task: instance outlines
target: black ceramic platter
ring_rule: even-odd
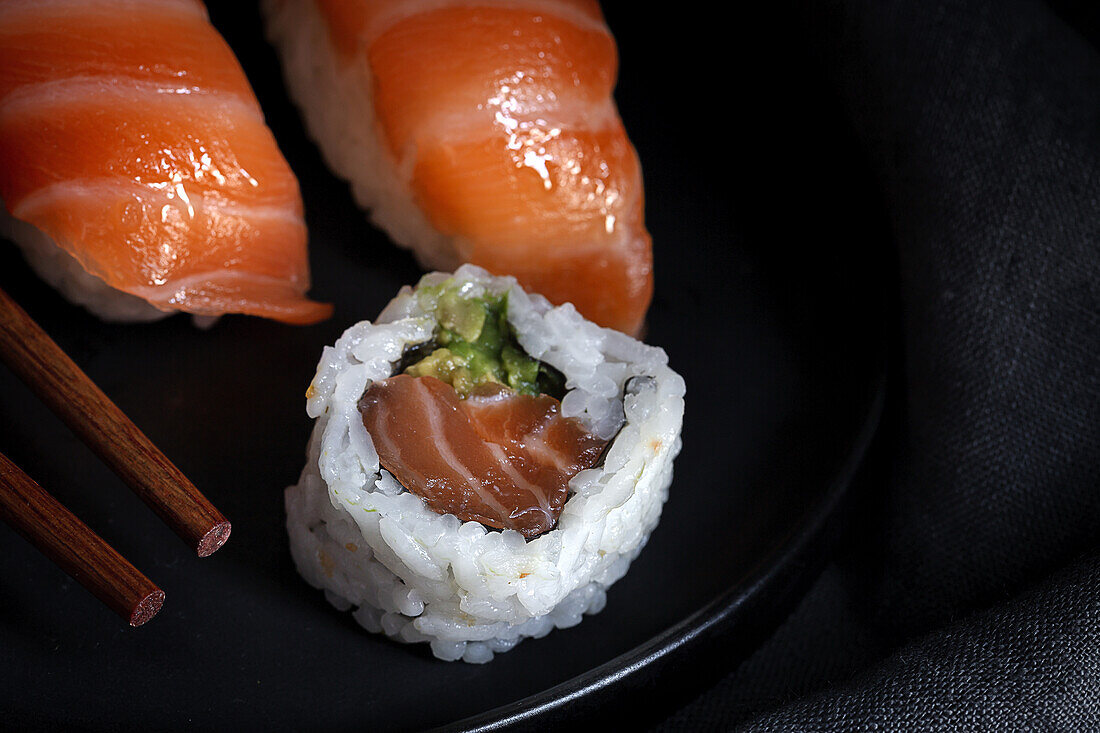
[[[875,193],[864,183],[857,149],[824,95],[812,61],[797,48],[766,56],[783,42],[760,9],[734,27],[690,17],[636,13],[636,4],[610,3],[604,10],[620,44],[621,71],[616,99],[645,169],[648,224],[655,246],[656,291],[645,340],[664,348],[688,385],[682,450],[661,522],[626,577],[610,588],[606,609],[577,626],[525,642],[486,665],[438,662],[424,646],[409,647],[366,632],[297,576],[287,548],[282,492],[298,479],[310,426],[303,399],[322,348],[358,319],[373,318],[399,288],[422,274],[411,257],[370,224],[306,136],[253,6],[229,2],[211,5],[211,17],[240,57],[284,153],[300,179],[311,235],[312,297],[335,304],[334,318],[307,328],[233,315],[202,331],[181,316],[146,325],[106,324],[64,301],[30,272],[14,246],[0,241],[0,287],[8,291],[233,522],[232,538],[215,556],[199,560],[6,369],[0,369],[0,451],[6,453],[167,592],[163,611],[144,627],[132,630],[7,527],[0,525],[0,699],[6,724],[21,729],[195,729],[386,730],[536,728],[571,718],[609,717],[636,726],[653,723],[694,689],[741,661],[779,624],[828,556],[828,528],[878,420],[884,373],[879,223],[864,216]]]

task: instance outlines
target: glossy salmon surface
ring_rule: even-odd
[[[541,293],[555,303],[572,302],[583,315],[596,323],[634,334],[640,330],[653,290],[651,239],[645,228],[641,169],[611,96],[617,73],[617,49],[595,1],[456,2],[445,0],[316,0],[335,47],[345,65],[366,64],[371,72],[373,100],[379,127],[399,171],[407,171],[409,191],[432,225],[450,238],[453,260],[444,267],[470,261],[494,273],[514,275],[527,290]]]
[[[0,0],[0,194],[11,216],[34,225],[111,287],[141,297],[158,308],[207,315],[246,313],[293,323],[310,323],[329,316],[331,307],[308,300],[309,274],[302,204],[297,181],[278,149],[240,65],[208,19],[204,5],[194,0]]]
[[[530,539],[553,528],[568,497],[568,482],[578,471],[594,466],[607,442],[588,433],[576,419],[561,417],[559,401],[547,395],[519,395],[498,385],[488,385],[463,401],[452,387],[433,377],[396,376],[374,383],[365,393],[359,405],[366,428],[371,435],[381,463],[405,488],[423,498],[433,511],[498,528],[515,529]]]

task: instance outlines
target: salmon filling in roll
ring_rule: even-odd
[[[516,342],[505,316],[507,296],[464,297],[454,288],[426,288],[419,293],[422,300],[434,300],[439,322],[431,343],[413,348],[412,354],[430,353],[411,362],[402,373],[370,385],[360,402],[360,412],[378,451],[380,464],[408,489],[422,498],[433,511],[500,529],[514,529],[530,539],[554,527],[566,500],[569,480],[581,470],[593,467],[608,442],[589,433],[578,419],[563,417],[559,399],[564,391],[564,378],[555,368],[527,357]]]

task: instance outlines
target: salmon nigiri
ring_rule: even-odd
[[[640,163],[623,127],[611,95],[617,72],[617,49],[595,0],[268,0],[269,35],[281,50],[288,84],[331,167],[351,182],[357,198],[400,245],[411,247],[424,265],[445,270],[467,261],[495,273],[514,275],[524,287],[541,293],[555,303],[570,302],[595,323],[630,333],[640,330],[653,290],[651,240],[645,229]]]
[[[296,179],[278,149],[240,65],[197,0],[0,0],[0,195],[11,217],[4,224],[38,271],[68,295],[105,318],[143,321],[179,310],[205,316],[244,312],[292,323],[310,323],[328,316],[331,307],[308,300],[309,276],[302,202]]]

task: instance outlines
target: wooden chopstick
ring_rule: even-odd
[[[4,455],[0,453],[0,517],[110,608],[136,627],[150,620],[161,608],[166,594]]]
[[[59,417],[167,524],[202,557],[212,554],[229,538],[231,524],[28,315],[7,294],[0,290],[0,357],[35,393]]]

